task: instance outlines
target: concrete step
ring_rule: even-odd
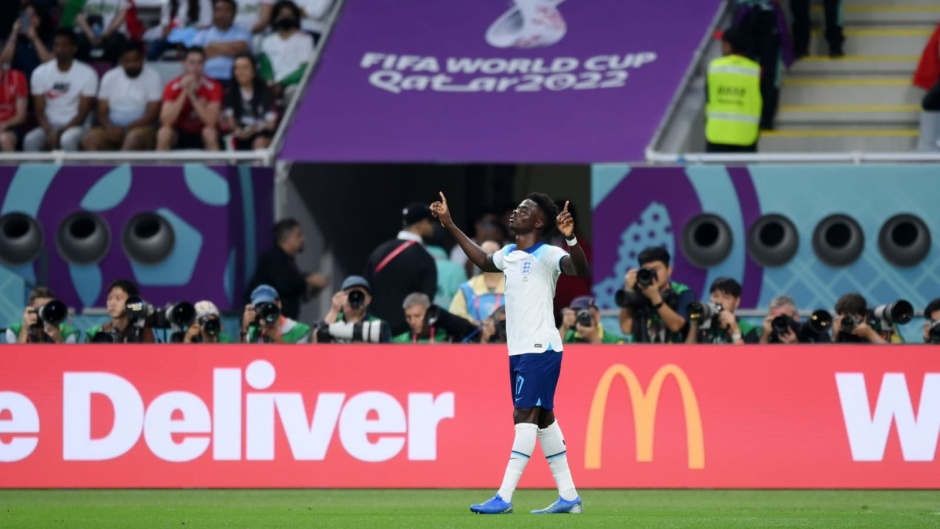
[[[903,56],[920,55],[934,28],[872,28],[852,27],[845,30],[844,52],[851,56]],[[821,31],[813,31],[810,46],[810,54],[815,55],[827,55],[829,50],[828,45]]]
[[[782,86],[780,102],[781,106],[831,106],[912,105],[919,104],[923,97],[923,91],[912,86],[909,78],[898,77],[890,78],[851,77],[837,78],[822,77],[818,78],[806,77],[800,78],[795,76],[786,79]]]
[[[929,2],[922,0],[903,0],[903,2],[896,5],[884,5],[884,1],[878,5],[854,3],[845,6],[843,22],[846,26],[859,24],[870,25],[921,24],[940,19],[940,5],[936,2]],[[817,24],[822,24],[824,20],[822,5],[815,5],[811,12],[811,19]]]
[[[813,55],[805,57],[796,63],[791,70],[791,74],[800,75],[834,74],[849,75],[912,75],[920,58],[920,54],[895,56],[849,55],[835,59],[823,55]]]
[[[759,152],[844,152],[855,151],[878,152],[903,152],[914,151],[917,145],[919,130],[915,128],[895,129],[878,129],[844,128],[842,129],[782,129],[762,133],[759,143]]]
[[[918,125],[922,108],[918,105],[844,105],[834,106],[812,105],[788,105],[780,107],[776,119],[777,127],[806,127],[813,126],[822,127],[869,126],[873,125],[905,128]]]

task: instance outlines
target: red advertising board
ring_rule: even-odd
[[[58,487],[496,487],[506,466],[513,435],[511,390],[505,348],[482,346],[129,346],[124,348],[85,346],[5,346],[0,365],[0,488]],[[585,346],[567,346],[556,401],[556,413],[567,440],[569,462],[578,487],[839,488],[940,488],[937,445],[940,434],[940,372],[936,347]],[[552,477],[538,449],[521,482],[522,487],[553,487]]]

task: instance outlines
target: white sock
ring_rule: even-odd
[[[543,452],[548,462],[561,498],[570,501],[578,497],[568,463],[566,453],[566,445],[561,431],[557,421],[547,428],[538,430],[539,441]]]
[[[498,493],[504,501],[511,502],[512,495],[518,484],[535,447],[538,430],[537,425],[529,423],[515,424],[515,435],[510,459],[506,469],[503,481]]]

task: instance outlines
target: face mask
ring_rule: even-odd
[[[276,21],[276,27],[281,30],[287,30],[295,28],[297,25],[295,18],[282,18]]]

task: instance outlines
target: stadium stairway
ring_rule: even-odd
[[[814,5],[811,55],[798,62],[783,80],[776,130],[763,133],[760,144],[760,152],[842,152],[846,151],[901,152],[915,150],[917,141],[922,91],[912,86],[911,79],[924,46],[940,18],[940,3],[936,0],[846,0],[844,14],[845,39],[845,57],[830,59],[822,30],[823,20],[821,6]]]

